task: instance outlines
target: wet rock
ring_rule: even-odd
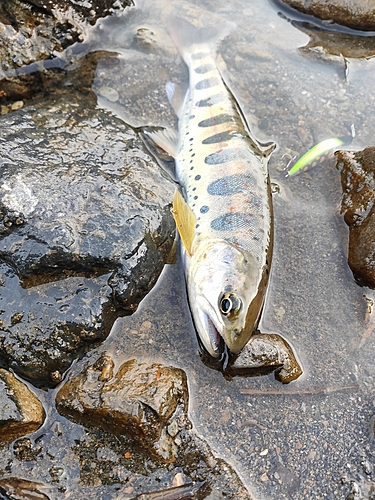
[[[286,4],[306,14],[314,16],[325,21],[329,21],[356,29],[363,30],[375,30],[375,6],[373,2],[366,0],[281,0]]]
[[[128,6],[134,5],[133,0],[90,0],[90,2],[78,2],[74,0],[22,0],[27,4],[31,4],[43,11],[47,12],[52,15],[57,19],[59,18],[59,13],[70,13],[74,20],[74,15],[80,14],[91,23],[95,22],[99,18],[104,17]]]
[[[186,376],[182,370],[157,364],[140,363],[133,359],[122,364],[114,375],[113,370],[113,361],[109,354],[103,354],[96,363],[90,366],[78,376],[66,382],[56,395],[56,402],[58,411],[65,416],[84,425],[88,422],[92,425],[102,428],[118,436],[125,435],[135,440],[138,445],[149,450],[153,454],[167,460],[174,460],[177,448],[168,432],[167,423],[180,405],[186,413],[188,394]]]
[[[0,489],[1,499],[6,500],[48,500],[51,498],[44,492],[49,492],[50,488],[49,486],[39,482],[35,482],[15,477],[11,477],[4,479],[0,479]]]
[[[0,103],[5,103],[13,100],[28,99],[44,87],[46,77],[43,73],[43,66],[37,64],[42,61],[46,61],[46,67],[51,69],[49,76],[53,78],[55,72],[60,73],[67,63],[66,59],[57,57],[57,53],[61,53],[64,49],[78,41],[82,41],[86,38],[89,31],[89,26],[99,18],[115,12],[121,11],[127,6],[133,5],[132,0],[96,0],[88,2],[77,2],[73,0],[32,0],[28,1],[16,0],[0,1]]]
[[[245,375],[249,375],[253,376],[270,372],[275,370],[275,377],[280,381],[284,383],[288,383],[298,378],[303,372],[303,371],[296,358],[290,345],[280,336],[276,334],[254,334],[239,355],[232,361],[227,370],[228,376]]]
[[[375,147],[370,147],[358,152],[340,151],[336,153],[337,157],[337,166],[341,174],[341,180],[343,192],[341,211],[344,215],[344,219],[349,227],[349,242],[348,263],[356,279],[360,284],[375,287],[375,164]]]
[[[317,27],[306,23],[294,21],[292,24],[310,37],[309,43],[305,46],[300,48],[301,51],[320,57],[327,55],[342,59],[343,58],[372,58],[375,54],[375,37],[368,37],[358,36],[351,34],[329,31]]]
[[[252,498],[231,466],[223,460],[214,455],[204,440],[197,436],[188,417],[188,390],[185,371],[157,363],[132,360],[126,361],[117,368],[117,360],[108,352],[103,352],[96,361],[85,365],[81,373],[67,381],[57,394],[56,403],[58,411],[67,418],[86,427],[81,439],[75,439],[72,449],[80,464],[80,484],[87,485],[116,484],[116,498],[125,497],[144,499],[168,498],[172,499],[191,498],[218,500],[222,498],[235,500]],[[100,483],[92,483],[98,472],[100,470]],[[105,498],[105,492],[97,489],[93,494],[99,498],[99,490]],[[81,498],[91,498],[87,495]]]
[[[131,313],[156,282],[173,242],[174,224],[170,209],[174,186],[162,173],[133,130],[107,112],[94,109],[96,100],[90,95],[66,94],[54,100],[13,112],[0,118],[0,160],[2,167],[0,175],[0,355],[6,364],[34,383],[57,383],[70,363],[92,343],[104,339],[118,316]]]
[[[25,384],[21,382],[11,373],[4,369],[0,368],[0,441],[4,442],[13,440],[15,438],[34,432],[43,424],[44,418],[44,410],[42,404],[36,396]]]

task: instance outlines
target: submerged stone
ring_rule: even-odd
[[[275,376],[281,383],[288,383],[295,380],[301,376],[303,371],[287,341],[277,334],[262,334],[253,334],[249,341],[241,352],[232,360],[227,369],[228,376],[245,375],[253,376],[270,372],[275,370]]]
[[[109,113],[94,109],[95,99],[81,94],[63,96],[59,99],[28,107],[0,118],[0,279],[0,357],[16,371],[35,383],[52,384],[60,381],[62,371],[94,341],[100,341],[107,336],[115,319],[119,316],[132,313],[155,283],[163,267],[174,239],[174,224],[170,209],[174,186],[162,173],[134,131]]]
[[[281,0],[286,4],[306,14],[314,16],[325,21],[329,21],[359,30],[375,30],[375,6],[373,2],[366,0]]]
[[[341,211],[344,215],[344,219],[349,227],[349,242],[348,263],[357,281],[362,285],[375,287],[375,147],[369,147],[361,151],[356,152],[342,151],[337,152],[337,166],[341,174],[341,180],[343,192]]]
[[[4,369],[0,368],[0,442],[4,442],[11,441],[15,438],[34,432],[43,424],[45,416],[43,406],[37,397],[24,383],[20,381],[10,372]]]
[[[114,375],[113,370],[114,363],[109,355],[102,355],[97,362],[90,366],[78,376],[66,382],[56,395],[56,402],[58,411],[65,416],[83,425],[88,424],[101,428],[118,436],[125,435],[135,440],[137,445],[166,460],[173,460],[177,448],[173,443],[173,436],[169,435],[167,422],[176,411],[179,405],[186,413],[187,407],[188,393],[186,375],[182,370],[173,367],[169,367],[156,363],[150,364],[139,362],[133,359],[122,364]]]

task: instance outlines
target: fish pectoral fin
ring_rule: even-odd
[[[196,218],[194,213],[184,199],[182,195],[177,188],[173,197],[173,206],[172,211],[181,240],[189,256],[193,255],[192,254],[192,245],[195,234]]]
[[[143,133],[160,148],[167,153],[170,157],[176,158],[178,151],[178,134],[176,130],[169,128],[156,128],[154,129],[144,129]]]

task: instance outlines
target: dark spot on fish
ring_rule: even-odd
[[[189,141],[193,141],[194,139],[192,136],[189,140]]]
[[[225,94],[223,93],[219,93],[202,100],[198,101],[195,105],[198,107],[209,107],[215,104],[217,104],[224,101],[225,99]]]
[[[193,170],[194,169],[193,165],[191,168],[190,166],[190,170]],[[194,160],[190,160],[190,163],[194,162],[192,161]]]
[[[216,165],[221,164],[235,160],[245,160],[245,161],[249,160],[250,154],[247,150],[243,149],[238,150],[234,148],[225,148],[215,153],[208,155],[204,160],[206,164],[211,165]]]
[[[228,176],[215,180],[208,185],[207,191],[210,195],[221,196],[225,196],[232,195],[238,193],[248,193],[250,188],[256,187],[256,181],[254,177],[250,174],[236,174]]]
[[[197,228],[195,229],[199,228],[199,224],[196,224],[195,228]]]
[[[204,64],[199,66],[194,69],[195,73],[199,74],[203,74],[213,70],[215,69],[215,66],[211,64]]]
[[[211,165],[216,165],[221,164],[232,161],[232,160],[236,159],[237,155],[237,151],[234,149],[227,149],[208,155],[204,160],[206,164]]]
[[[219,79],[215,77],[211,77],[200,81],[195,85],[195,89],[198,90],[203,90],[208,89],[215,86],[220,84],[220,80]]]
[[[202,141],[202,144],[213,144],[228,141],[235,137],[235,135],[231,132],[226,131],[214,135],[207,138]]]
[[[200,180],[201,179],[201,175],[196,175],[195,178],[195,180]]]
[[[198,198],[198,196],[194,196],[194,200],[197,200]]]
[[[237,229],[244,229],[249,230],[251,225],[254,223],[252,215],[240,212],[232,212],[223,215],[211,221],[211,229],[219,231],[229,231]]]
[[[198,123],[199,128],[200,127],[210,127],[229,122],[233,122],[235,120],[234,119],[231,115],[227,114],[221,114],[219,115],[218,115],[202,121]]]
[[[191,59],[195,60],[207,57],[207,55],[210,53],[201,51],[201,52],[192,53],[190,57],[191,57]]]
[[[207,213],[209,211],[209,207],[205,205],[200,208],[200,211],[203,215],[203,213]]]
[[[194,119],[195,117],[195,115],[191,115],[190,114],[189,119]]]

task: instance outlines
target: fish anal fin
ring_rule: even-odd
[[[192,254],[192,246],[195,234],[196,218],[194,213],[186,202],[178,189],[176,189],[173,198],[173,206],[172,211],[181,240],[189,256],[193,255]]]
[[[150,129],[144,130],[144,134],[171,157],[176,158],[178,151],[178,133],[174,129],[166,128],[162,128],[158,129]]]

